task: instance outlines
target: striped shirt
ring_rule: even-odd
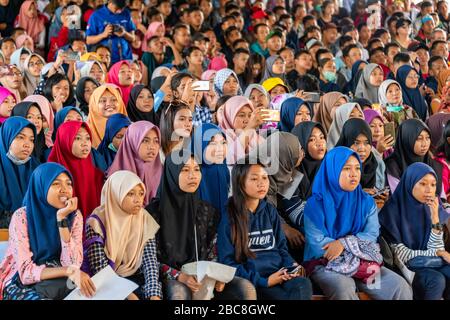
[[[397,256],[399,260],[406,264],[410,260],[416,257],[420,256],[424,256],[433,257],[437,256],[437,251],[444,250],[443,231],[437,234],[433,231],[431,231],[429,239],[427,245],[427,250],[413,250],[407,247],[402,243],[392,245],[393,253]]]

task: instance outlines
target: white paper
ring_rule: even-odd
[[[214,296],[214,290],[216,282],[217,281],[224,283],[229,283],[234,277],[237,268],[232,267],[222,264],[214,262],[208,261],[199,261],[197,262],[189,263],[182,266],[182,270],[181,271],[189,275],[194,275],[197,277],[197,281],[203,283],[199,291],[193,294],[193,300],[211,300]]]
[[[124,300],[131,293],[138,288],[138,285],[131,281],[121,277],[117,275],[109,265],[103,269],[91,278],[96,288],[96,294],[92,298],[88,298],[82,295],[81,294],[78,288],[72,291],[64,300]]]

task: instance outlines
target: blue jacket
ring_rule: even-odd
[[[235,259],[235,248],[231,239],[231,229],[229,221],[228,214],[223,214],[219,225],[217,246],[219,262],[237,268],[236,275],[249,280],[257,287],[268,287],[268,277],[283,267],[292,266],[295,262],[288,252],[286,239],[281,228],[281,223],[276,208],[262,199],[255,213],[249,213],[249,247],[256,255],[256,259],[249,259],[244,263],[238,263]]]

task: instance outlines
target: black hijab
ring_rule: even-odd
[[[409,165],[418,162],[422,162],[432,167],[436,171],[438,183],[437,184],[438,194],[441,194],[442,184],[442,168],[432,158],[431,153],[426,154],[424,157],[419,156],[414,153],[414,146],[417,139],[422,131],[426,131],[431,137],[431,133],[429,129],[421,120],[415,119],[409,119],[402,122],[397,131],[397,136],[393,153],[385,160],[386,164],[386,173],[398,179],[400,179],[402,175],[406,170]]]
[[[300,191],[300,195],[304,201],[311,195],[313,181],[316,174],[323,160],[317,160],[313,159],[309,153],[308,148],[308,142],[314,128],[319,128],[324,135],[326,141],[326,133],[323,127],[320,123],[311,121],[307,121],[299,124],[292,129],[291,133],[295,135],[298,139],[305,153],[305,156],[300,165],[298,169],[304,176],[301,182],[299,187]]]
[[[44,128],[43,127],[38,135],[37,133],[34,143],[34,147],[32,155],[41,162],[45,162],[45,152],[48,148],[45,142]],[[34,102],[30,102],[26,101],[27,102],[21,102],[15,105],[15,107],[13,108],[11,116],[18,116],[27,119],[27,115],[30,108],[34,106],[34,107],[38,108],[41,114],[42,118],[44,118],[41,109],[38,104]]]
[[[183,167],[193,155],[185,149],[181,151],[175,151],[166,158],[157,197],[153,199],[147,210],[152,214],[161,227],[158,233],[158,238],[160,253],[160,262],[180,270],[185,263],[196,262],[195,233],[196,228],[198,248],[198,260],[207,260],[209,250],[217,231],[218,215],[215,209],[211,206],[207,205],[199,199],[197,190],[195,193],[187,193],[181,190],[179,186],[179,176]]]
[[[94,83],[98,88],[100,85],[97,80],[91,77],[83,77],[78,81],[75,92],[76,98],[79,104],[79,109],[87,116],[89,113],[89,101],[86,101],[84,97],[86,82],[90,81]]]
[[[159,125],[155,122],[156,120],[156,115],[153,108],[151,112],[143,112],[137,108],[137,100],[139,95],[143,89],[148,89],[153,98],[153,93],[150,87],[140,84],[133,87],[130,93],[130,97],[127,106],[127,111],[129,119],[133,122],[135,122],[143,120],[151,122],[152,124]]]
[[[353,145],[357,138],[360,134],[364,135],[368,139],[370,147],[372,144],[372,135],[371,130],[369,126],[365,120],[360,119],[356,118],[353,118],[346,121],[344,125],[339,139],[335,146],[344,146],[349,148]],[[376,172],[378,165],[378,163],[372,151],[364,163],[362,163],[361,177],[361,181],[360,183],[363,188],[374,188],[376,183]]]

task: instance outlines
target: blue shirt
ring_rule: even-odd
[[[86,32],[86,36],[95,36],[101,34],[108,24],[119,24],[128,32],[134,31],[136,28],[131,19],[130,11],[128,9],[124,9],[121,13],[116,14],[112,12],[105,5],[93,12],[89,19]],[[120,37],[113,35],[100,41],[101,44],[110,47],[112,52],[112,64],[122,60],[132,60],[132,50],[131,45],[124,37]]]

